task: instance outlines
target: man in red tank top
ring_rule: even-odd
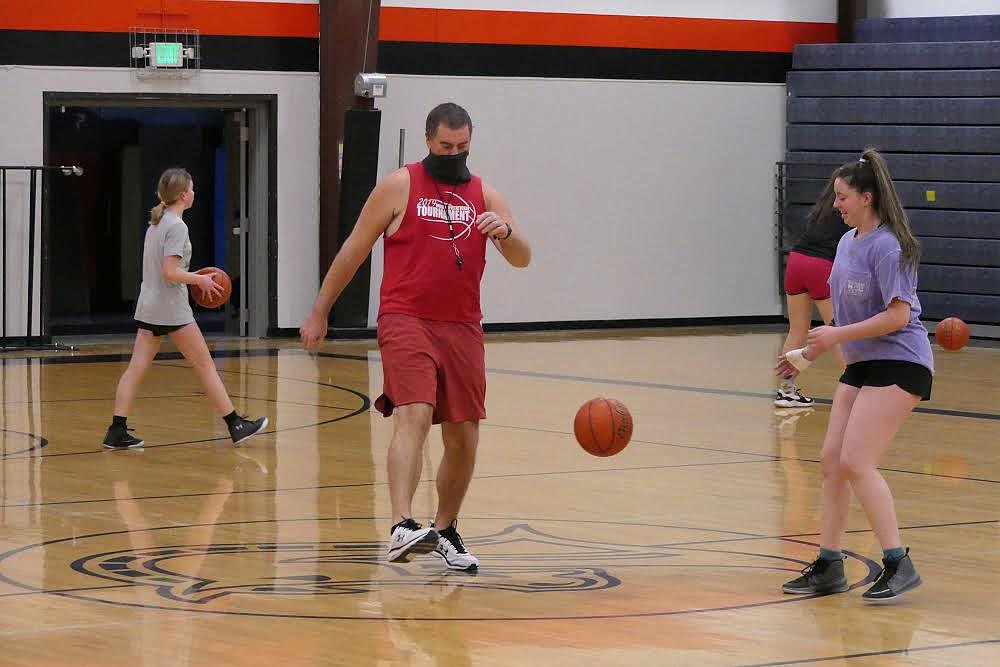
[[[530,264],[531,250],[502,195],[469,171],[466,165],[473,126],[467,111],[454,103],[444,103],[430,111],[426,124],[427,158],[390,173],[374,188],[355,226],[329,268],[312,311],[301,327],[301,338],[307,349],[316,350],[326,334],[329,310],[382,235],[384,239],[384,268],[378,320],[378,340],[384,370],[384,392],[374,404],[386,416],[396,414],[395,428],[388,454],[388,473],[393,519],[387,560],[406,563],[413,555],[434,552],[450,569],[476,571],[479,561],[468,551],[456,529],[459,511],[474,470],[480,422],[485,416],[485,358],[480,293],[488,240],[511,265],[521,268]],[[411,505],[422,467],[422,449],[431,425],[441,423],[444,451],[437,478],[438,505],[433,525],[424,527],[412,518]]]

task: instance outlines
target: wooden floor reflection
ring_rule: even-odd
[[[7,354],[1,360],[3,397],[0,438],[0,662],[5,666],[68,665],[786,665],[1000,665],[1000,568],[1000,380],[1000,349],[977,347],[950,354],[936,348],[935,396],[908,420],[882,468],[896,495],[903,534],[926,584],[895,607],[864,607],[859,593],[876,571],[880,550],[858,506],[852,507],[847,544],[850,593],[818,599],[786,597],[779,588],[814,556],[819,522],[819,451],[837,371],[826,358],[803,378],[803,390],[819,399],[810,411],[780,411],[771,407],[771,368],[782,337],[778,331],[727,329],[490,335],[487,347],[489,395],[477,470],[460,528],[482,565],[478,576],[449,573],[431,556],[400,566],[382,562],[390,514],[384,463],[392,425],[369,408],[381,389],[381,363],[371,342],[330,342],[313,358],[287,340],[212,342],[218,366],[239,410],[270,417],[268,432],[235,449],[185,363],[166,345],[144,384],[129,423],[148,444],[141,451],[109,452],[100,449],[117,379],[127,362],[128,344],[85,344],[75,353]],[[585,454],[572,439],[572,418],[580,403],[601,394],[626,402],[635,418],[634,441],[617,457],[602,460]],[[432,432],[415,509],[419,520],[432,516],[440,435]]]

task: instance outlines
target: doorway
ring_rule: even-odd
[[[192,174],[196,192],[195,205],[184,214],[192,244],[191,271],[208,265],[224,269],[233,281],[233,294],[226,306],[211,310],[192,304],[196,319],[203,331],[235,336],[264,336],[276,316],[276,265],[274,215],[275,143],[270,140],[275,112],[275,99],[198,96],[123,96],[119,95],[65,96],[46,94],[46,164],[77,164],[85,169],[81,178],[53,180],[45,197],[43,229],[43,314],[51,335],[134,332],[133,315],[142,277],[142,248],[150,210],[158,201],[155,192],[159,176],[167,167],[182,166]]]

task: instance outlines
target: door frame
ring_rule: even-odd
[[[248,304],[243,304],[249,311],[248,337],[263,337],[277,325],[277,111],[278,95],[268,94],[135,93],[103,93],[44,91],[43,96],[43,155],[46,165],[50,157],[49,115],[52,108],[61,106],[94,107],[166,108],[175,109],[198,108],[215,108],[223,111],[246,110],[250,113],[248,178],[251,184],[247,209],[251,231],[266,231],[266,239],[260,239],[258,234],[252,234],[248,245],[249,265],[266,267],[266,292],[262,292],[263,282],[258,271],[252,271],[253,277],[248,284]],[[49,224],[49,193],[44,191],[42,205],[41,263],[40,276],[41,286],[40,332],[47,333],[50,313],[51,267],[48,258],[50,243],[48,236]],[[266,224],[261,224],[258,215],[266,211]],[[266,311],[266,317],[259,316]]]

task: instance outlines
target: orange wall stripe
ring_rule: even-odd
[[[389,41],[570,46],[777,52],[790,52],[796,43],[828,43],[837,41],[837,25],[832,23],[816,23],[577,14],[382,7],[380,15],[380,39]]]
[[[816,23],[497,11],[383,7],[380,14],[380,39],[390,41],[608,47],[742,51],[790,52],[796,43],[837,42],[836,24]],[[319,30],[318,4],[200,0],[94,0],[86,4],[75,0],[0,0],[0,29],[106,32],[126,32],[132,27],[194,28],[207,35],[271,36],[317,38]]]
[[[319,33],[318,5],[295,3],[265,2],[223,2],[212,0],[89,0],[0,0],[0,29],[102,32],[126,32],[133,26],[160,28],[193,28],[206,35],[225,35],[317,38]]]

